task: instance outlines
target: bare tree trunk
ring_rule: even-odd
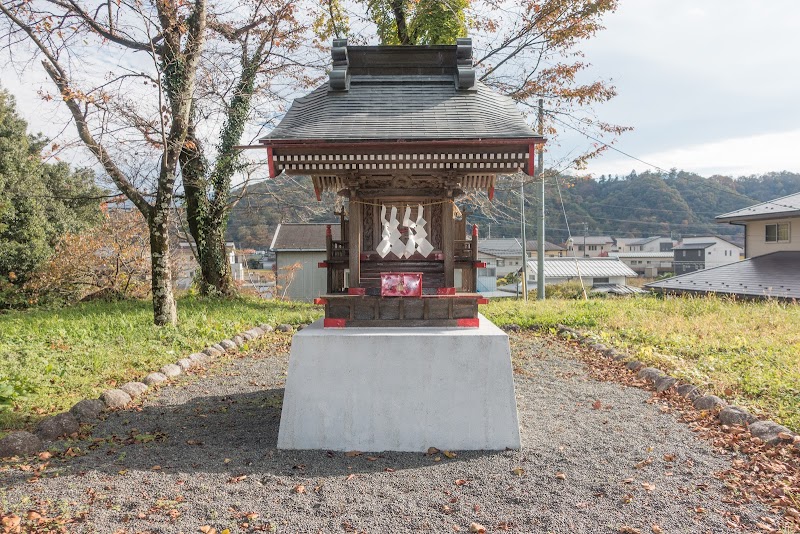
[[[148,226],[149,226],[152,279],[152,297],[154,313],[154,321],[156,325],[177,325],[177,310],[171,282],[170,253],[169,238],[166,220],[156,220],[164,215],[154,211]]]

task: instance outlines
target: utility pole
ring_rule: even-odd
[[[524,303],[528,301],[527,280],[527,255],[525,219],[525,192],[524,194],[525,172],[520,172],[521,180],[520,192],[521,196],[521,233],[522,245],[523,273],[521,286],[523,294]]]
[[[584,222],[584,226],[583,245],[583,257],[588,257],[588,253],[586,247],[586,241],[588,230],[588,223]]]
[[[537,242],[537,300],[545,300],[545,289],[544,266],[545,248],[544,244],[545,238],[545,185],[543,173],[543,147],[539,146],[538,163],[535,172],[541,181],[540,199],[541,207],[541,216],[538,227]],[[538,134],[543,137],[543,99],[538,99]]]

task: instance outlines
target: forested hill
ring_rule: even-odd
[[[741,235],[742,229],[737,226],[715,223],[713,219],[717,215],[760,202],[800,192],[800,174],[785,171],[735,178],[724,176],[703,177],[692,173],[674,171],[668,174],[648,173],[590,179],[565,176],[559,177],[557,188],[555,180],[547,180],[545,196],[547,240],[561,243],[568,235],[559,189],[572,235],[609,235],[620,237],[633,237],[655,235],[694,235],[713,234],[731,236]],[[309,179],[283,177],[250,186],[231,215],[227,236],[241,247],[263,250],[268,248],[274,228],[281,222],[311,221],[318,222],[335,220],[332,195],[317,203]],[[468,222],[478,222],[482,235],[519,237],[519,182],[503,178],[498,184],[494,201],[489,203],[481,196],[458,203],[468,214]],[[536,218],[540,210],[537,198],[539,188],[532,184],[526,187],[526,215],[529,239],[535,238]]]

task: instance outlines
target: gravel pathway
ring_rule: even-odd
[[[386,453],[343,454],[320,451],[280,451],[275,448],[288,355],[276,348],[226,361],[151,394],[138,409],[112,413],[83,439],[58,445],[69,450],[55,454],[41,470],[42,461],[26,464],[0,464],[0,510],[24,515],[29,509],[43,515],[42,524],[60,525],[69,532],[200,532],[201,526],[236,532],[468,532],[473,521],[485,526],[487,532],[648,532],[684,533],[729,532],[726,514],[738,514],[743,525],[752,525],[767,513],[761,506],[736,507],[723,503],[723,487],[712,474],[729,466],[731,460],[717,454],[671,414],[662,412],[647,391],[592,379],[571,346],[552,338],[529,338],[514,340],[515,378],[523,440],[522,451],[458,452],[453,459],[444,454]]]

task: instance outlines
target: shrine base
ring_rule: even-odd
[[[295,334],[292,344],[278,439],[278,449],[304,449],[378,451],[426,451],[430,446],[445,450],[498,450],[521,447],[508,335],[480,315],[480,327],[472,329],[444,328],[366,328],[324,329],[320,320]]]

